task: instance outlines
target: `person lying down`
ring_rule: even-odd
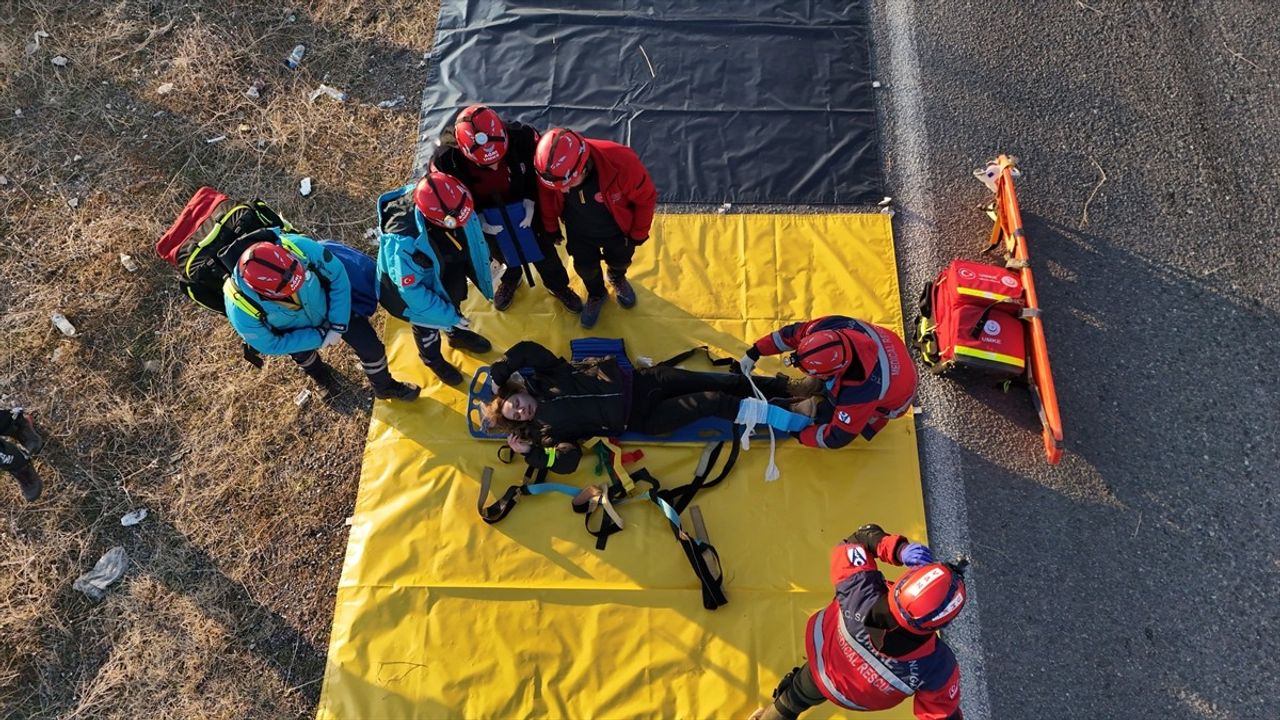
[[[664,366],[623,369],[612,356],[570,362],[534,341],[520,341],[489,368],[495,395],[482,409],[485,426],[508,434],[507,444],[531,465],[561,474],[574,473],[582,457],[581,443],[593,437],[615,437],[627,431],[661,436],[702,418],[713,417],[735,422],[742,412],[743,400],[754,396],[749,379],[739,373],[699,372]],[[796,379],[780,376],[752,378],[762,393],[778,407],[798,406],[826,389],[816,378]]]

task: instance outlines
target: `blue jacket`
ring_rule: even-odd
[[[237,268],[224,284],[224,299],[228,318],[232,326],[248,345],[264,355],[284,355],[318,349],[329,329],[345,332],[351,316],[352,287],[346,270],[338,258],[319,243],[307,237],[277,230],[276,234],[284,247],[301,259],[306,269],[306,279],[296,294],[297,308],[283,302],[263,298],[246,284]]]
[[[452,328],[464,319],[445,289],[440,272],[441,263],[428,236],[429,229],[425,218],[415,209],[413,213],[418,231],[417,237],[383,231],[380,237],[377,267],[380,277],[387,276],[405,304],[404,314],[411,323],[442,329]],[[474,213],[464,228],[470,258],[481,294],[489,300],[493,297],[489,247],[480,226],[479,213]],[[387,204],[413,191],[414,185],[410,184],[384,194],[378,198],[377,207],[380,228],[385,228],[384,218]],[[414,258],[415,254],[426,258],[428,267]]]

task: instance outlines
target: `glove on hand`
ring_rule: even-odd
[[[326,348],[340,341],[343,334],[335,330],[329,329],[322,340],[321,348]]]
[[[752,357],[750,353],[747,353],[738,361],[741,372],[744,376],[748,376],[752,374],[756,363],[756,359]]]
[[[530,199],[524,199],[522,202],[524,210],[524,216],[518,225],[522,228],[529,228],[533,220],[535,205],[534,201]]]
[[[482,220],[481,223],[481,227],[484,234],[489,235],[499,235],[503,230],[502,226],[491,225]]]
[[[900,551],[900,559],[903,565],[910,567],[916,567],[929,564],[933,562],[933,557],[930,548],[925,545],[918,543],[909,543]]]

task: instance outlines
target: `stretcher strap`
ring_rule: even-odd
[[[772,482],[780,479],[780,470],[776,463],[776,436],[773,426],[766,423],[768,429],[770,448],[768,462],[765,473],[765,482]],[[756,425],[764,421],[764,416],[747,424],[740,436],[740,442],[743,450],[750,450],[750,436],[754,433]],[[751,387],[754,397],[767,405],[768,401],[764,394],[758,387],[749,373],[745,375]]]
[[[729,602],[723,591],[723,572],[717,549],[698,534],[685,531],[680,516],[700,489],[713,486],[724,480],[736,462],[739,450],[737,443],[729,443],[730,453],[714,478],[708,481],[726,443],[708,443],[703,450],[692,481],[684,486],[663,491],[658,480],[642,467],[627,474],[633,494],[620,494],[621,484],[614,482],[581,488],[563,484],[546,482],[547,469],[530,467],[525,470],[524,482],[510,487],[498,501],[486,507],[493,476],[493,467],[486,467],[482,475],[477,510],[486,523],[493,524],[505,518],[514,507],[521,495],[538,495],[552,492],[571,496],[575,512],[586,514],[584,522],[588,533],[595,537],[597,550],[605,549],[608,537],[624,528],[624,522],[614,507],[633,498],[646,498],[662,512],[700,583],[704,607],[712,611]],[[621,448],[605,439],[595,446],[611,456],[607,461],[610,469],[621,462]],[[636,483],[645,483],[650,489],[635,494]]]

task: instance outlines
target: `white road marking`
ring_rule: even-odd
[[[927,163],[930,149],[924,123],[924,98],[913,32],[915,28],[913,0],[887,0],[873,5],[872,15],[886,31],[879,49],[889,94],[885,123],[886,153],[896,185],[898,230],[897,238],[904,285],[911,292],[920,287],[949,260],[938,253],[943,244],[937,233]],[[931,545],[941,553],[970,552],[970,544],[965,491],[958,446],[934,426],[936,422],[923,423],[918,438],[922,451],[922,476]],[[985,720],[991,717],[978,603],[978,568],[972,568],[966,577],[969,599],[961,615],[945,632],[947,642],[955,651],[961,667],[961,690],[964,715],[970,720]],[[945,404],[937,402],[939,391],[926,380],[921,385],[920,398],[926,417],[945,411]]]

